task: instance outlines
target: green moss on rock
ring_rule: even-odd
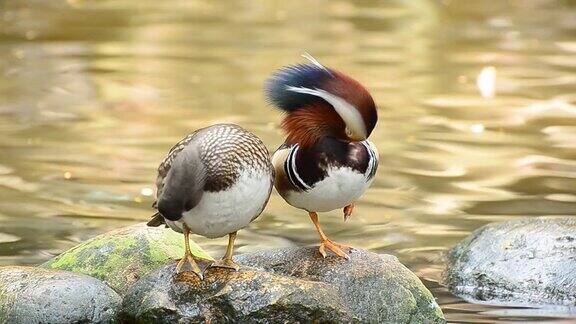
[[[121,294],[139,279],[160,266],[181,258],[184,252],[184,244],[183,235],[166,228],[154,227],[148,227],[144,222],[99,235],[65,252],[42,265],[44,268],[65,270],[88,275],[103,280],[115,290]],[[213,259],[194,242],[190,240],[190,246],[193,253],[198,258]]]
[[[237,273],[228,269],[207,269],[203,282],[191,273],[183,273],[174,277],[175,265],[168,265],[152,273],[138,282],[126,293],[120,318],[127,322],[150,323],[198,322],[231,323],[414,323],[446,323],[442,312],[432,295],[414,273],[401,264],[395,256],[377,254],[362,250],[354,250],[349,261],[331,255],[325,259],[320,256],[316,247],[300,247],[263,251],[239,255],[235,260],[242,266]]]

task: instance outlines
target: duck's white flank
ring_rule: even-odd
[[[182,219],[177,222],[168,222],[168,226],[181,232],[183,220],[192,232],[209,238],[220,237],[239,230],[247,226],[255,216],[259,214],[263,209],[265,204],[268,199],[272,184],[270,180],[270,175],[263,172],[248,171],[246,170],[240,173],[240,175],[234,184],[226,190],[218,192],[205,192],[200,201],[194,208],[189,211],[184,213]]]

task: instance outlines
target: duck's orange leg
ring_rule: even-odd
[[[176,267],[176,273],[181,273],[183,268],[187,263],[190,265],[191,271],[197,275],[203,281],[203,274],[201,270],[195,260],[191,252],[189,242],[189,238],[190,230],[186,224],[183,224],[183,230],[185,242],[185,252],[184,256],[178,263]]]
[[[210,266],[211,268],[215,267],[232,269],[236,271],[240,270],[239,269],[239,265],[234,262],[232,257],[233,257],[234,244],[236,237],[237,234],[238,233],[234,232],[229,234],[229,239],[228,246],[226,252],[224,256],[221,260],[214,261]]]
[[[321,255],[325,258],[327,256],[326,249],[330,250],[337,255],[346,259],[350,259],[347,253],[349,253],[354,249],[350,246],[336,243],[328,239],[322,230],[319,222],[317,213],[313,212],[309,212],[309,215],[316,228],[317,231],[320,237],[320,244],[319,251]]]

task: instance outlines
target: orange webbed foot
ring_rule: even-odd
[[[203,273],[202,271],[195,261],[193,256],[189,253],[185,253],[185,255],[182,259],[181,258],[177,264],[176,269],[176,273],[179,274],[186,271],[185,268],[187,264],[190,268],[190,271],[197,275],[202,281],[204,278]]]
[[[336,243],[332,241],[327,239],[328,240],[321,241],[319,249],[320,254],[326,259],[327,255],[326,251],[327,249],[332,252],[338,256],[347,259],[345,260],[349,260],[349,256],[348,254],[352,252],[354,249],[353,247],[347,245]]]
[[[217,260],[211,263],[209,267],[210,268],[222,268],[231,269],[235,271],[239,271],[240,267],[237,263],[235,263],[231,258],[229,259],[225,259]]]

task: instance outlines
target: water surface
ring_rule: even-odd
[[[113,228],[147,220],[152,210],[155,169],[172,144],[194,129],[217,122],[237,122],[259,135],[272,151],[284,140],[278,125],[281,115],[265,104],[261,84],[271,72],[281,66],[302,61],[301,54],[309,51],[326,65],[345,71],[367,85],[379,105],[380,121],[371,138],[381,151],[381,164],[374,184],[359,202],[353,218],[344,225],[340,211],[321,215],[321,221],[330,238],[374,251],[395,254],[432,289],[449,320],[459,322],[530,321],[561,320],[558,312],[503,308],[469,304],[447,293],[440,285],[443,252],[481,225],[523,216],[576,215],[576,3],[572,1],[527,0],[493,1],[484,0],[404,1],[236,1],[109,1],[6,0],[0,3],[0,264],[38,264],[82,241]],[[275,192],[263,216],[239,235],[239,252],[316,243],[318,238],[306,214],[287,205]],[[215,257],[223,253],[226,239],[211,240],[195,237]]]

